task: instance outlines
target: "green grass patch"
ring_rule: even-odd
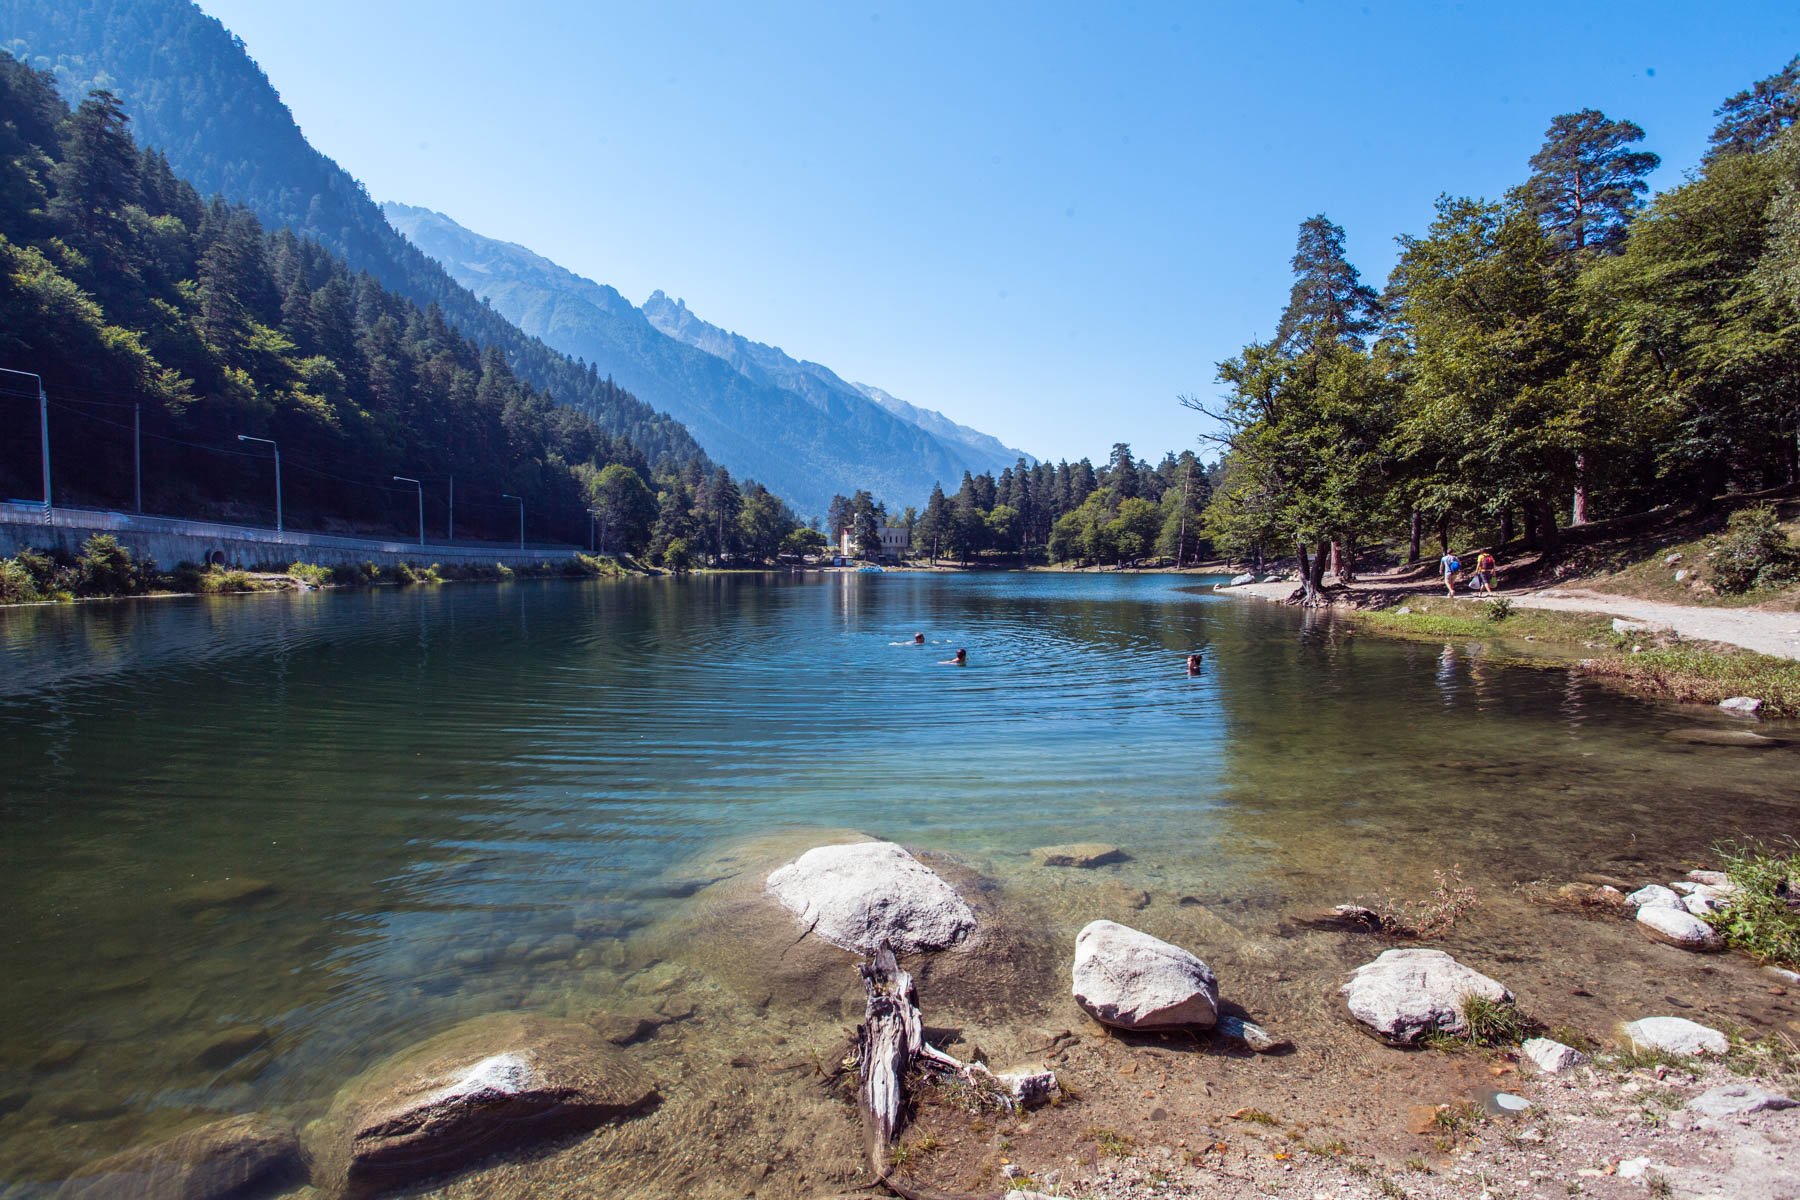
[[[1800,716],[1800,662],[1743,651],[1680,646],[1628,654],[1603,655],[1586,662],[1587,673],[1678,701],[1713,704],[1736,695],[1762,698],[1766,716]]]
[[[1791,837],[1774,846],[1756,842],[1717,847],[1716,851],[1735,890],[1727,899],[1725,910],[1708,918],[1730,945],[1763,962],[1800,968],[1800,842]]]
[[[1095,1143],[1101,1153],[1109,1157],[1118,1158],[1129,1157],[1135,1146],[1135,1139],[1129,1135],[1119,1133],[1110,1129],[1098,1127],[1090,1127],[1086,1132],[1087,1138]]]

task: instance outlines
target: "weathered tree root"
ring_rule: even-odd
[[[947,1193],[897,1179],[888,1161],[888,1151],[905,1121],[906,1078],[915,1063],[959,1078],[1009,1112],[1051,1099],[1058,1087],[1053,1073],[1046,1071],[997,1075],[981,1062],[964,1063],[924,1042],[920,1008],[910,973],[900,969],[890,948],[883,942],[869,961],[858,966],[867,994],[865,1020],[855,1033],[859,1071],[859,1102],[865,1118],[865,1147],[871,1172],[904,1200],[997,1200],[1001,1193]]]

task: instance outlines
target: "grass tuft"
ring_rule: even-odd
[[[1723,911],[1708,918],[1730,945],[1763,962],[1800,968],[1800,842],[1791,836],[1773,846],[1755,841],[1716,847],[1716,851],[1734,888]]]

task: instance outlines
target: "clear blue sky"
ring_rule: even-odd
[[[1377,286],[1393,264],[1395,235],[1423,231],[1438,192],[1496,195],[1521,178],[1551,116],[1589,105],[1640,123],[1665,164],[1653,182],[1667,187],[1698,162],[1718,102],[1800,51],[1800,4],[1786,3],[1245,3],[1228,5],[920,4],[473,3],[466,0],[199,0],[247,43],[314,145],[364,181],[373,196],[436,208],[480,233],[520,243],[639,302],[660,287],[708,320],[984,429],[1044,457],[1101,456],[1116,439],[1151,457],[1194,444],[1197,418],[1176,405],[1178,392],[1216,393],[1213,364],[1272,328],[1286,295],[1296,225],[1320,210],[1346,228],[1352,258]]]

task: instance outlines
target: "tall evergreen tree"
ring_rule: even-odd
[[[1578,253],[1590,249],[1609,251],[1618,249],[1648,187],[1645,177],[1661,163],[1658,155],[1631,148],[1646,136],[1634,122],[1608,119],[1602,112],[1590,108],[1554,117],[1548,129],[1543,146],[1528,162],[1534,173],[1519,190],[1526,207],[1550,235],[1555,250]]]
[[[1378,328],[1379,307],[1374,290],[1362,283],[1357,269],[1347,261],[1344,246],[1345,231],[1321,213],[1301,223],[1291,264],[1295,278],[1274,339],[1286,353],[1299,354],[1334,343],[1361,350],[1365,338]]]
[[[1800,120],[1800,55],[1796,55],[1780,70],[1726,99],[1714,113],[1719,119],[1710,137],[1709,160],[1725,155],[1757,151],[1769,147],[1782,132]]]

